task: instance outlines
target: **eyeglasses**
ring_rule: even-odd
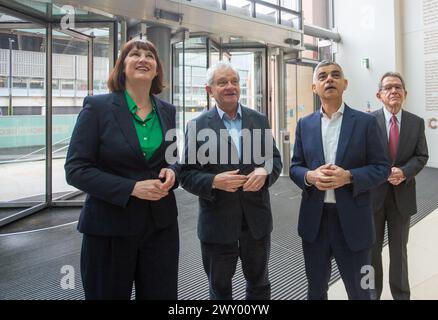
[[[222,88],[227,86],[229,82],[233,86],[238,86],[239,84],[239,80],[237,79],[233,79],[229,81],[224,79],[222,79],[216,82],[216,84],[217,86]]]
[[[402,91],[404,91],[404,87],[401,85],[388,85],[383,87],[382,86],[382,91],[390,92],[391,91],[394,89],[399,92]]]

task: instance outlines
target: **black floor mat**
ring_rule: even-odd
[[[80,258],[81,236],[76,230],[76,223],[65,226],[34,232],[11,235],[0,235],[0,299],[83,299],[79,264]],[[282,177],[271,189],[271,201],[274,217],[274,230],[272,234],[272,247],[270,263],[270,278],[272,286],[272,299],[306,299],[306,280],[300,239],[297,233],[297,223],[300,197],[298,188],[286,177]],[[208,299],[208,282],[202,267],[199,243],[196,230],[197,214],[197,201],[195,197],[180,189],[176,193],[178,201],[181,245],[179,283],[179,299]],[[418,203],[419,212],[412,220],[413,225],[438,208],[438,169],[424,169],[417,179]],[[75,289],[62,289],[61,282],[63,275],[60,270],[66,265],[71,265],[75,272]],[[239,263],[234,280],[234,299],[243,299],[245,294],[245,285]],[[335,267],[331,282],[340,278]],[[75,208],[71,214],[78,215],[79,209]]]

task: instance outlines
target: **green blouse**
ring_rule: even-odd
[[[151,102],[153,109],[147,116],[145,120],[143,120],[136,114],[137,108],[135,103],[126,90],[125,91],[125,97],[130,111],[132,115],[134,124],[143,154],[146,160],[149,160],[160,146],[163,140],[161,124],[158,115],[156,111],[156,106],[154,101],[151,97]]]

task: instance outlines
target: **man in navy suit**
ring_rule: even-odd
[[[290,172],[291,179],[303,190],[300,211],[298,230],[303,242],[303,248],[308,286],[308,299],[317,300],[327,299],[328,285],[331,273],[331,260],[334,256],[347,291],[349,299],[360,299],[367,300],[371,299],[369,282],[363,281],[369,275],[371,260],[371,249],[375,240],[375,232],[370,197],[370,190],[386,180],[390,169],[389,162],[385,153],[375,117],[352,109],[343,102],[343,93],[349,84],[345,78],[341,66],[333,62],[323,61],[315,69],[312,88],[314,93],[320,97],[322,108],[311,115],[299,120],[296,131],[296,139]]]
[[[428,149],[425,134],[425,125],[423,119],[403,109],[407,93],[403,77],[399,73],[389,72],[383,75],[379,83],[379,89],[376,97],[383,103],[384,107],[373,113],[376,117],[381,131],[381,135],[384,140],[385,153],[389,155],[392,165],[391,174],[386,182],[371,192],[372,196],[377,239],[372,256],[372,261],[375,271],[376,299],[380,299],[383,288],[383,269],[381,256],[385,232],[385,225],[387,225],[390,262],[389,269],[389,283],[392,295],[395,300],[410,300],[410,289],[408,275],[407,245],[409,236],[410,218],[417,213],[416,188],[415,176],[423,169],[428,160]]]
[[[271,287],[269,279],[268,265],[271,245],[271,233],[273,226],[269,190],[278,178],[282,168],[281,157],[275,145],[267,118],[263,115],[240,104],[240,79],[238,71],[230,63],[221,61],[207,71],[207,90],[216,102],[216,106],[190,122],[186,134],[184,161],[180,176],[182,188],[199,197],[198,236],[201,242],[202,262],[209,281],[209,295],[211,300],[231,300],[233,296],[232,279],[235,273],[237,263],[240,258],[246,283],[246,300],[267,300],[271,298]],[[197,157],[210,145],[208,158]],[[200,138],[204,133],[210,133],[207,138]],[[196,159],[190,160],[191,154],[197,155]],[[259,131],[260,140],[256,137]]]

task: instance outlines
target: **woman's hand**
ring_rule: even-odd
[[[161,169],[159,176],[160,179],[165,179],[161,186],[161,189],[167,192],[174,186],[176,178],[175,177],[175,173],[172,169],[166,168],[162,168],[164,169]]]
[[[163,189],[163,184],[160,180],[156,179],[154,180],[147,180],[136,182],[136,183],[132,192],[131,195],[143,200],[157,201],[164,197],[168,195],[168,190]]]

